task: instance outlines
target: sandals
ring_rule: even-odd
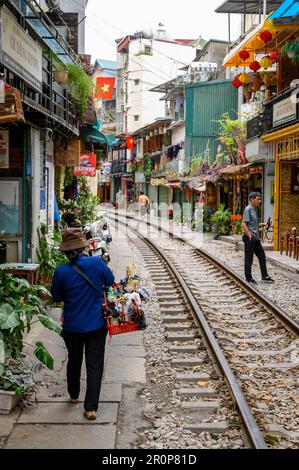
[[[95,420],[97,419],[96,412],[94,411],[86,411],[85,410],[84,415],[87,420]]]
[[[70,403],[76,404],[80,402],[80,399],[79,398],[75,399],[70,398]]]

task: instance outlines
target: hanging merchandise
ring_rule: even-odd
[[[241,58],[237,57],[232,61],[233,66],[235,67],[239,67],[242,63],[242,62]]]
[[[249,82],[250,78],[249,74],[248,74],[244,72],[245,73],[240,74],[238,78],[239,78],[239,80],[242,84],[247,83]]]
[[[242,50],[239,52],[239,56],[244,62],[250,57],[250,53],[246,50],[244,50],[246,49]]]
[[[262,81],[258,75],[254,77],[252,87],[253,91],[257,92],[258,91],[259,91],[262,85]]]
[[[268,57],[270,56],[264,56],[260,61],[260,63],[261,67],[265,69],[266,70],[272,66],[272,62],[270,58]]]
[[[256,71],[260,70],[261,66],[259,62],[258,61],[254,61],[249,64],[249,68],[254,72],[258,72]]]
[[[269,55],[270,60],[274,63],[278,63],[280,59],[280,51],[278,50],[273,50]]]
[[[240,88],[242,86],[242,82],[240,81],[238,77],[236,77],[232,80],[231,84],[236,88]]]
[[[264,43],[267,43],[272,40],[273,36],[271,32],[267,30],[265,30],[260,33],[260,37]]]
[[[264,47],[264,43],[261,39],[258,38],[254,39],[251,43],[251,48],[254,50],[252,51],[257,51],[263,48]]]

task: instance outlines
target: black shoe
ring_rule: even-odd
[[[271,283],[276,282],[269,276],[264,276],[266,277],[262,277],[262,281]]]
[[[257,285],[257,282],[252,278],[246,281],[250,284],[252,284]]]

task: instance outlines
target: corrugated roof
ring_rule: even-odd
[[[289,22],[298,22],[299,20],[299,1],[297,0],[285,0],[280,7],[278,7],[274,13],[269,17],[269,20],[272,20],[274,24],[277,24]]]
[[[95,63],[95,67],[97,64],[103,69],[109,69],[116,70],[117,66],[117,65],[116,61],[111,61],[103,59],[96,59]]]
[[[252,14],[256,14],[263,13],[262,8],[263,10],[263,5],[261,0],[227,0],[221,4],[214,12],[221,13],[226,13],[245,14],[243,13]],[[281,4],[281,0],[267,0],[267,6],[266,4],[267,11],[265,12],[270,13]]]

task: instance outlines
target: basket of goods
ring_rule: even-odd
[[[126,278],[105,293],[103,312],[105,316],[107,327],[110,337],[116,335],[138,331],[145,329],[146,327],[145,315],[142,309],[142,301],[147,301],[149,298],[149,294],[146,288],[139,288],[139,290],[131,290],[135,287],[137,287],[137,280],[135,279]],[[126,289],[129,285],[129,291]]]

